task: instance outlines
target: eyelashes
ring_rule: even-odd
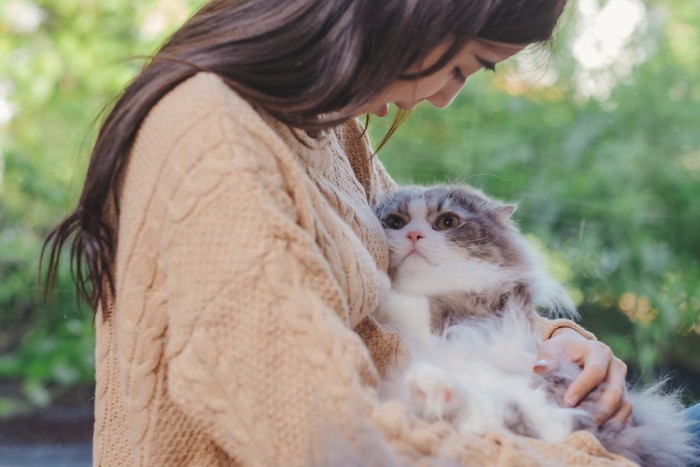
[[[464,84],[465,83],[467,78],[464,75],[459,67],[455,66],[452,73],[455,80],[456,81],[460,84]]]
[[[453,79],[461,85],[466,82],[467,78],[459,67],[455,66],[452,71]],[[479,57],[475,57],[480,66],[486,70],[492,72],[496,72],[496,64],[487,60],[483,59]]]
[[[479,57],[475,57],[481,66],[485,69],[489,71],[494,72],[496,71],[496,65],[492,62],[483,59]]]

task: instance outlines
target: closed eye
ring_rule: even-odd
[[[492,72],[496,72],[496,64],[492,62],[486,60],[477,56],[476,59],[483,68]]]

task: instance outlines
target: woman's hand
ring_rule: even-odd
[[[565,357],[582,367],[582,372],[571,384],[564,396],[564,403],[570,407],[574,407],[592,390],[602,383],[607,383],[599,402],[602,413],[596,420],[599,427],[607,422],[613,422],[621,426],[627,423],[632,411],[632,405],[627,398],[625,379],[627,371],[625,363],[613,355],[611,349],[606,345],[598,341],[588,340],[572,329],[566,328],[560,328],[553,333],[552,337],[541,345],[534,371],[539,373],[544,372],[560,358]]]

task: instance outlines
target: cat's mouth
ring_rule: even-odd
[[[423,254],[418,250],[418,249],[414,248],[411,250],[399,260],[397,266],[401,266],[403,264],[407,261],[414,260],[421,260],[425,262],[429,265],[433,265],[431,261]]]

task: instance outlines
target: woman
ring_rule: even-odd
[[[490,69],[528,44],[549,40],[566,0],[285,0],[213,0],[178,30],[125,91],[103,124],[93,151],[79,206],[49,235],[50,275],[55,272],[58,253],[69,242],[79,287],[97,310],[97,376],[94,454],[96,465],[284,465],[407,464],[450,458],[473,465],[624,464],[624,460],[606,453],[592,437],[578,432],[557,446],[504,434],[467,438],[443,424],[410,419],[402,406],[377,401],[377,379],[402,359],[403,345],[396,335],[378,325],[370,315],[377,302],[377,267],[387,270],[387,249],[382,231],[370,207],[377,195],[395,186],[371,151],[363,129],[353,117],[367,114],[386,115],[390,103],[408,110],[425,99],[437,107],[448,106],[469,76],[482,68]],[[623,396],[625,367],[608,349],[571,321],[542,321],[545,342],[536,372],[561,356],[576,360],[585,369],[566,394],[572,406],[601,381],[610,385],[602,401],[609,423],[625,423],[632,409]]]

